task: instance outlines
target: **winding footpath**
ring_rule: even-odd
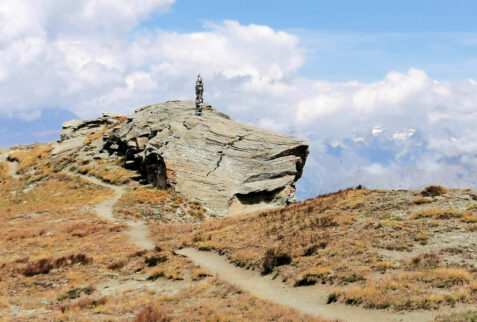
[[[250,271],[239,268],[230,263],[222,256],[209,252],[201,251],[191,248],[185,248],[176,252],[189,258],[196,264],[210,272],[217,275],[224,280],[263,299],[271,301],[279,304],[285,305],[312,316],[335,320],[337,319],[345,321],[361,321],[365,322],[374,321],[431,321],[438,315],[451,313],[454,311],[463,311],[471,309],[469,306],[458,306],[452,309],[447,307],[445,311],[425,311],[403,312],[393,312],[381,310],[370,310],[359,307],[346,305],[341,303],[325,304],[328,296],[328,291],[323,286],[291,287],[277,280],[272,280],[269,276],[265,277],[261,276],[255,272]]]
[[[128,225],[129,229],[127,233],[136,246],[144,250],[152,249],[155,247],[154,243],[148,238],[149,232],[148,228],[143,222],[137,221],[122,221],[115,218],[113,214],[113,209],[114,205],[121,197],[125,191],[124,187],[117,186],[105,183],[97,178],[78,174],[65,169],[64,173],[73,176],[78,176],[94,184],[108,188],[114,191],[114,196],[93,206],[98,216],[111,222],[116,223],[122,223]],[[13,162],[8,160],[8,154],[14,151],[6,151],[0,149],[0,162],[5,162],[9,167],[8,174],[15,179],[19,179],[21,176],[17,174],[18,166],[18,162]]]
[[[148,237],[150,232],[144,222],[136,221],[122,221],[115,218],[113,211],[114,204],[118,201],[125,192],[125,187],[117,186],[105,183],[97,178],[84,175],[80,175],[69,171],[63,171],[66,173],[73,176],[78,176],[91,183],[105,187],[113,190],[115,194],[110,198],[95,205],[94,208],[98,216],[111,222],[125,224],[130,228],[126,232],[137,247],[146,250],[153,249],[155,246],[152,240]]]
[[[187,248],[176,251],[178,254],[188,257],[197,265],[218,276],[225,281],[260,298],[293,308],[301,312],[312,316],[335,320],[364,322],[373,321],[432,321],[437,315],[463,311],[471,309],[468,305],[459,305],[454,308],[436,311],[394,312],[379,310],[368,310],[360,307],[350,306],[341,303],[325,304],[328,296],[328,289],[321,286],[297,287],[291,287],[277,280],[262,276],[257,273],[239,268],[229,262],[222,256],[209,252],[201,251],[191,248]],[[128,225],[129,229],[127,233],[136,246],[146,250],[155,248],[153,241],[148,237],[150,233],[143,221],[123,221],[114,217],[113,206],[126,191],[124,187],[108,184],[96,178],[67,171],[63,171],[72,176],[78,176],[94,184],[108,188],[114,191],[114,195],[110,198],[94,205],[94,209],[98,216],[113,223],[119,223]],[[9,175],[17,179],[20,177],[17,173],[18,163],[7,161],[7,154],[0,154],[0,162],[6,162],[9,166]],[[131,281],[124,285],[116,281],[112,281],[118,284],[113,289],[126,286],[131,288],[144,287],[143,282]],[[111,282],[108,282],[106,289],[110,287]],[[182,285],[179,289],[186,287]]]

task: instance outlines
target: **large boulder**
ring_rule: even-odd
[[[160,188],[171,188],[189,199],[201,201],[210,211],[218,215],[229,215],[265,209],[295,202],[295,183],[301,176],[308,153],[308,142],[288,135],[272,132],[234,121],[227,116],[210,107],[205,108],[202,116],[195,116],[195,103],[191,101],[170,101],[162,104],[146,106],[139,109],[124,122],[107,131],[103,137],[103,149],[114,155],[125,156],[125,165],[142,173],[144,180]]]

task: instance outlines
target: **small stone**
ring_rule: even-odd
[[[111,278],[118,278],[119,276],[119,274],[118,273],[110,272],[106,272],[101,275],[102,277]]]
[[[137,275],[139,276],[134,276],[134,280],[139,281],[147,281],[149,277],[146,275]]]

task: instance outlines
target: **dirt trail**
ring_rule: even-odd
[[[218,274],[220,278],[263,299],[275,302],[279,304],[285,305],[307,314],[328,319],[337,319],[347,321],[429,321],[434,319],[438,315],[451,313],[454,311],[464,311],[469,309],[468,306],[461,306],[443,311],[420,311],[400,313],[381,310],[370,310],[338,303],[326,304],[328,293],[325,287],[317,286],[302,287],[296,288],[290,287],[277,280],[272,280],[269,276],[263,277],[253,272],[239,268],[227,262],[225,258],[214,253],[201,251],[191,248],[186,248],[176,252],[182,255],[186,256],[192,260],[198,265],[214,274]]]
[[[134,243],[134,244],[142,249],[153,249],[155,246],[153,242],[148,238],[149,232],[148,228],[143,222],[135,221],[123,221],[115,218],[113,212],[113,206],[121,197],[125,190],[123,187],[108,184],[96,178],[65,171],[67,173],[74,176],[78,176],[92,183],[111,189],[115,192],[114,196],[106,200],[95,205],[94,208],[99,217],[115,223],[123,223],[129,226],[127,233]]]
[[[103,296],[116,295],[125,292],[133,290],[148,290],[167,295],[172,296],[185,289],[186,289],[192,285],[189,281],[175,281],[158,279],[153,281],[140,281],[133,279],[128,279],[124,280],[112,280],[100,283],[95,285],[97,295],[101,297]]]

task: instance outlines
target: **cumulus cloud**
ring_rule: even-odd
[[[0,67],[0,88],[5,95],[0,98],[0,113],[17,116],[46,107],[60,107],[67,108],[84,117],[96,114],[102,110],[113,110],[119,112],[129,112],[139,105],[168,99],[191,98],[194,77],[200,71],[208,81],[209,97],[223,103],[233,99],[240,100],[243,92],[275,92],[287,87],[281,81],[304,63],[304,49],[299,46],[297,37],[265,26],[253,25],[244,26],[234,21],[225,21],[221,24],[206,23],[204,31],[192,33],[175,33],[158,29],[131,32],[140,21],[154,12],[164,11],[172,4],[173,0],[113,1],[99,1],[87,0],[71,2],[48,0],[41,2],[7,0],[0,5],[1,28]],[[235,106],[236,110],[251,110],[251,105]],[[227,86],[218,86],[226,82]]]
[[[82,0],[72,1],[50,0],[39,1],[17,0],[2,0],[0,7],[0,114],[27,119],[37,118],[40,110],[49,107],[65,108],[82,117],[93,117],[104,111],[129,113],[139,106],[171,99],[193,99],[195,75],[200,72],[205,80],[207,101],[235,118],[274,130],[285,132],[308,138],[312,144],[307,175],[310,181],[322,183],[330,179],[330,173],[337,174],[332,179],[344,178],[358,172],[383,177],[388,173],[395,174],[419,163],[427,167],[412,170],[414,174],[425,169],[445,169],[441,166],[456,159],[461,167],[477,167],[473,157],[477,152],[475,123],[477,119],[477,82],[471,79],[449,82],[432,79],[423,70],[412,68],[407,71],[390,72],[381,79],[373,82],[333,82],[300,77],[298,71],[305,63],[308,53],[297,36],[262,25],[243,25],[238,22],[206,23],[201,31],[189,33],[172,32],[161,29],[138,29],[141,22],[152,14],[168,11],[175,0]],[[459,173],[454,164],[451,173]]]

